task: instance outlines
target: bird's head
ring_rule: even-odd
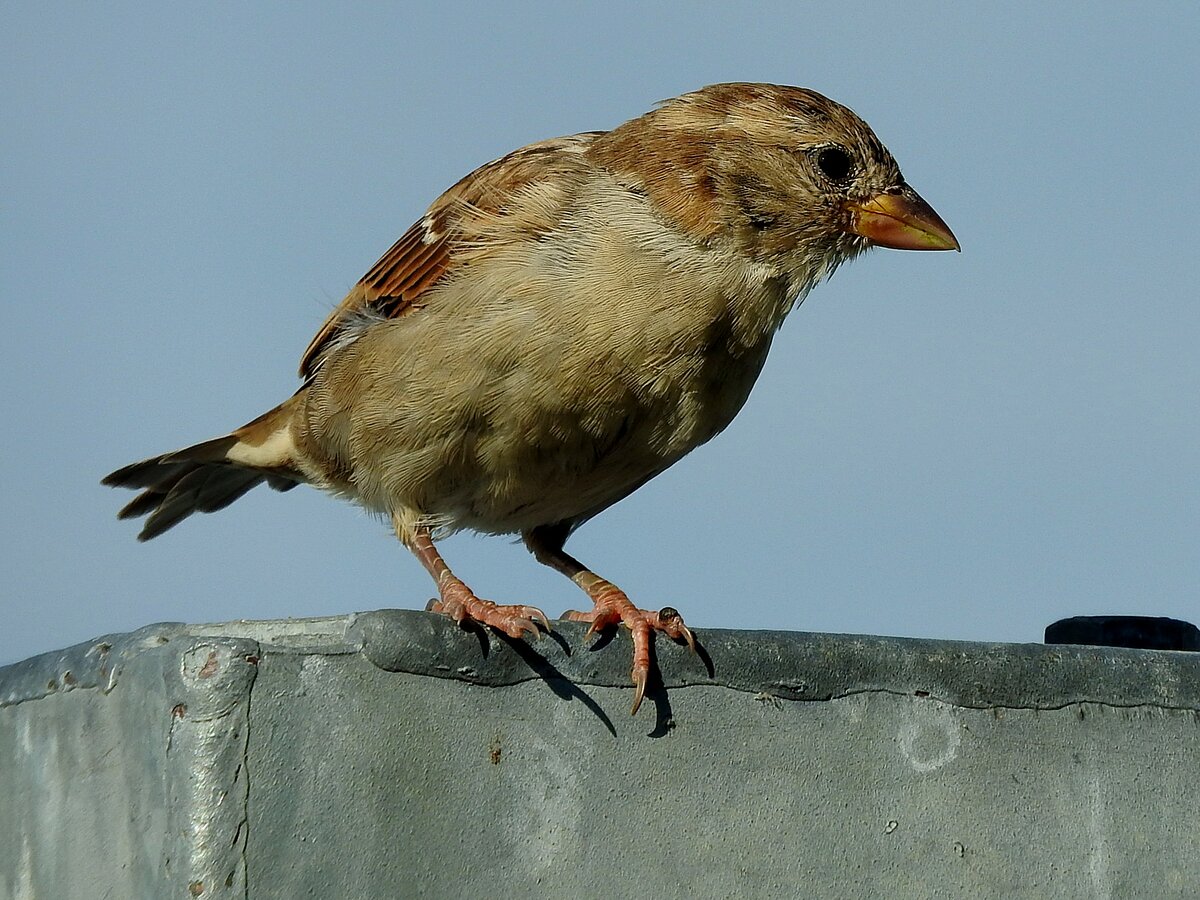
[[[958,250],[959,244],[940,216],[905,182],[897,163],[867,124],[851,110],[811,90],[777,85],[736,83],[713,85],[666,102],[654,110],[597,139],[593,152],[612,170],[646,192],[662,213],[685,231],[702,240],[730,241],[748,256],[792,270],[810,284],[871,246],[916,250]]]

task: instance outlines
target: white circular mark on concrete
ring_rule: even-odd
[[[960,727],[947,707],[926,701],[913,706],[901,727],[897,738],[901,753],[917,772],[926,773],[939,769],[956,758],[961,742]]]

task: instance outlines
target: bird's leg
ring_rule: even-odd
[[[566,575],[588,594],[594,604],[590,612],[566,611],[561,618],[591,623],[586,636],[623,623],[630,630],[634,646],[631,677],[635,692],[631,713],[636,714],[645,694],[651,663],[650,651],[654,631],[661,631],[673,639],[685,641],[693,652],[697,649],[694,635],[675,608],[666,607],[658,611],[647,610],[636,607],[621,589],[596,574],[562,549],[570,529],[563,526],[542,526],[525,533],[522,539],[538,561]]]
[[[539,631],[535,622],[539,622],[549,631],[549,621],[545,613],[536,607],[524,605],[502,605],[477,597],[466,584],[454,575],[434,545],[429,528],[422,525],[407,525],[398,514],[391,517],[397,536],[414,554],[434,579],[438,588],[440,600],[432,601],[428,607],[430,611],[446,614],[460,624],[468,620],[493,627],[514,638],[520,638],[526,631],[538,637]]]

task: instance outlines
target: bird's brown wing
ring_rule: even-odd
[[[582,154],[599,131],[530,144],[472,172],[439,197],[420,220],[411,226],[363,277],[330,314],[305,351],[300,364],[300,377],[309,379],[320,365],[322,355],[345,329],[362,313],[392,319],[424,308],[430,289],[475,258],[507,243],[551,230],[558,222],[571,188],[590,166]]]

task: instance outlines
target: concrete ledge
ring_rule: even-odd
[[[1065,646],[978,644],[859,636],[704,630],[699,656],[661,639],[656,649],[662,676],[637,719],[628,715],[630,644],[625,634],[593,650],[582,646],[584,626],[563,622],[536,643],[459,629],[441,616],[385,609],[331,619],[151,626],[0,668],[0,897],[162,897],[623,896],[1014,897],[1197,896],[1200,865],[1194,818],[1200,794],[1200,654]]]

